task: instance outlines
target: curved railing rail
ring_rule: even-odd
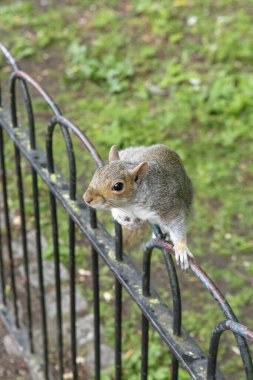
[[[223,375],[218,371],[216,363],[220,336],[224,330],[230,330],[234,333],[240,352],[247,380],[253,380],[253,369],[252,360],[247,340],[252,340],[253,333],[239,324],[234,312],[218,288],[194,260],[190,259],[191,270],[215,300],[218,306],[228,320],[219,324],[213,331],[208,356],[204,355],[202,351],[181,324],[182,318],[180,288],[172,256],[173,246],[162,239],[158,228],[153,226],[157,237],[147,243],[143,258],[143,274],[138,271],[131,260],[123,252],[121,225],[115,224],[115,238],[111,237],[97,219],[96,212],[82,204],[76,194],[76,162],[72,139],[73,134],[77,137],[99,167],[103,165],[101,158],[88,138],[70,121],[64,117],[58,107],[40,85],[26,73],[22,71],[6,48],[0,44],[1,51],[12,68],[9,90],[10,102],[10,122],[0,93],[0,160],[3,206],[9,266],[6,270],[5,258],[1,246],[2,239],[0,227],[0,276],[1,292],[4,309],[3,317],[9,315],[10,297],[13,303],[14,322],[15,328],[20,329],[22,325],[19,314],[16,276],[9,202],[6,169],[5,145],[3,131],[7,133],[14,143],[15,163],[21,223],[21,229],[27,308],[27,333],[29,346],[28,355],[35,352],[34,345],[32,302],[27,236],[27,226],[21,157],[25,157],[30,166],[32,179],[32,200],[33,198],[39,287],[40,293],[41,329],[43,340],[43,370],[45,379],[51,378],[46,307],[41,238],[39,193],[38,188],[38,175],[42,178],[49,190],[55,274],[55,283],[57,318],[57,337],[59,378],[63,380],[64,370],[64,362],[63,321],[61,299],[61,284],[59,242],[59,222],[57,216],[57,199],[65,209],[69,219],[68,239],[70,274],[69,288],[70,298],[70,318],[71,366],[73,378],[78,379],[76,339],[76,304],[75,300],[76,288],[76,272],[75,253],[76,249],[75,226],[77,225],[89,241],[91,248],[94,312],[95,379],[100,379],[101,367],[100,342],[100,286],[98,256],[102,257],[115,276],[115,379],[120,380],[122,375],[122,288],[126,289],[142,311],[142,341],[141,380],[148,379],[149,323],[152,325],[172,352],[171,374],[169,379],[178,380],[179,364],[195,379],[223,379]],[[172,295],[173,307],[172,313],[150,285],[150,272],[153,248],[159,249],[162,253]],[[36,141],[36,132],[32,101],[29,91],[30,87],[37,91],[47,104],[52,113],[48,126],[46,137],[46,153],[42,152]],[[65,144],[68,161],[69,177],[68,182],[54,165],[53,139],[56,128],[60,127]],[[18,119],[17,86],[20,82],[27,114],[28,130],[22,127]],[[9,276],[11,287],[11,297],[6,294],[6,282]],[[11,322],[7,326],[13,331]]]

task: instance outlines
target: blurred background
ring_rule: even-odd
[[[189,246],[198,261],[222,290],[242,323],[253,329],[252,317],[253,313],[253,197],[252,193],[253,177],[252,153],[253,147],[253,0],[225,0],[216,1],[188,0],[132,0],[127,1],[113,0],[90,1],[86,0],[58,0],[22,1],[2,0],[0,8],[0,31],[1,41],[15,57],[22,67],[51,94],[66,116],[75,122],[92,141],[105,160],[110,146],[116,144],[121,148],[133,145],[147,145],[157,143],[164,143],[179,153],[192,180],[195,188],[194,212],[189,221]],[[207,302],[207,295],[191,273],[179,273],[183,291],[183,324],[206,351],[210,332],[217,321],[223,318],[211,300]],[[222,368],[227,371],[229,380],[243,378],[238,350],[232,336],[223,336],[229,346],[221,347],[223,361]],[[155,350],[150,379],[162,379],[167,364],[159,350]],[[79,153],[78,162],[80,173],[79,194],[81,195],[90,177],[90,169],[86,168],[87,159]],[[36,113],[41,125],[45,124],[45,107],[40,99],[35,99]],[[132,357],[129,368],[125,370],[129,379],[135,380],[134,368],[138,363],[140,356],[127,354]],[[0,57],[3,77],[8,73],[4,60]],[[135,337],[127,335],[127,326],[125,336],[133,346]],[[187,374],[181,373],[180,379],[188,379]],[[164,288],[164,283],[158,282],[157,287]],[[40,143],[44,144],[43,131]],[[108,281],[106,270],[104,281]]]

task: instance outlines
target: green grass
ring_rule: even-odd
[[[252,329],[253,238],[252,197],[253,112],[252,25],[253,1],[240,0],[202,1],[173,0],[103,1],[65,1],[65,7],[54,1],[50,1],[47,9],[27,1],[2,1],[0,12],[0,32],[3,42],[31,75],[39,80],[54,97],[67,116],[74,120],[91,139],[105,159],[110,146],[115,143],[120,147],[163,142],[180,154],[193,181],[196,193],[193,215],[189,222],[189,238],[191,250],[209,274],[223,290],[241,321]],[[206,294],[190,274],[181,275],[184,305],[184,324],[203,347],[207,350],[210,331],[222,317],[212,302],[206,304]],[[88,159],[76,141],[78,162],[78,190],[81,194],[89,178]],[[224,366],[230,379],[241,378],[239,358],[229,349],[223,349]],[[162,352],[152,365],[151,378],[158,378],[158,368],[163,375],[168,364],[166,355]],[[129,347],[125,352],[136,346],[136,338],[126,320],[125,337]],[[132,380],[140,357],[138,353],[129,357],[130,362],[127,378]],[[40,134],[39,140],[43,146],[46,127],[43,118],[38,127]],[[41,101],[36,100],[36,116],[44,115],[47,111]],[[59,156],[59,166],[63,157],[64,147],[57,142],[55,150]],[[109,273],[106,268],[103,282],[110,288]],[[235,345],[232,338],[225,336],[226,342],[231,346]],[[159,347],[159,339],[154,335],[154,348]],[[67,232],[67,226],[62,223],[62,230]],[[180,379],[188,378],[181,372]],[[108,338],[112,340],[113,334],[112,330]],[[135,309],[133,315],[139,315]]]

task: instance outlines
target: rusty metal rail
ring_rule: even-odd
[[[0,220],[0,293],[2,300],[1,315],[9,329],[23,347],[24,356],[28,361],[36,355],[33,326],[32,300],[28,249],[27,242],[27,224],[25,208],[24,179],[21,162],[24,157],[29,164],[32,178],[32,195],[36,243],[39,288],[40,294],[41,330],[43,338],[43,357],[36,360],[42,365],[44,379],[51,379],[52,375],[49,352],[49,346],[41,240],[41,222],[38,183],[38,176],[43,180],[49,191],[55,273],[55,286],[57,317],[57,339],[58,377],[63,380],[65,356],[63,337],[63,321],[61,299],[61,286],[58,219],[57,212],[58,202],[65,210],[68,218],[70,278],[69,283],[70,302],[71,368],[73,379],[78,379],[76,339],[76,273],[75,252],[77,248],[75,236],[76,225],[88,240],[91,248],[91,256],[93,284],[94,321],[95,380],[99,380],[101,375],[100,338],[100,283],[98,258],[102,257],[105,263],[111,270],[115,279],[115,380],[122,380],[122,289],[126,289],[140,309],[142,317],[142,355],[140,374],[136,377],[147,380],[148,374],[149,324],[153,326],[172,353],[171,369],[164,377],[173,380],[179,379],[179,365],[185,369],[193,379],[200,380],[223,379],[224,377],[217,368],[216,364],[220,335],[227,329],[234,333],[240,352],[247,380],[253,380],[253,365],[247,341],[253,341],[253,333],[239,323],[232,309],[220,291],[204,271],[191,258],[190,268],[214,299],[227,320],[217,325],[212,333],[208,357],[182,326],[180,288],[173,260],[173,246],[161,238],[158,229],[154,226],[157,238],[148,241],[143,257],[143,273],[139,272],[129,257],[123,253],[121,226],[115,223],[115,238],[108,234],[101,223],[97,219],[96,212],[82,204],[76,193],[76,163],[72,140],[74,134],[99,167],[104,164],[95,148],[85,135],[71,122],[63,116],[57,106],[41,86],[26,73],[22,71],[6,48],[0,44],[0,48],[12,70],[9,80],[10,84],[9,89],[10,109],[6,109],[0,92],[0,176],[4,218],[5,238],[7,243],[8,269],[2,248],[1,225],[4,221]],[[13,142],[15,157],[15,173],[17,182],[21,228],[24,270],[26,278],[25,289],[27,307],[25,325],[19,313],[16,272],[13,251],[12,227],[10,221],[10,206],[7,182],[4,134]],[[156,291],[150,285],[150,272],[153,248],[161,250],[167,272],[173,300],[173,311],[169,310]],[[52,116],[48,123],[46,142],[46,152],[42,151],[36,142],[36,132],[32,100],[29,90],[32,86],[48,105],[51,110]],[[54,164],[53,138],[56,128],[60,128],[65,142],[69,166],[69,180],[65,179]],[[18,119],[17,84],[20,84],[27,113],[28,126],[22,128]],[[6,290],[6,283],[10,284],[10,295]]]

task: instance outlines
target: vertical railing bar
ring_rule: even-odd
[[[70,283],[70,320],[71,342],[71,363],[73,379],[78,380],[77,355],[76,332],[76,288],[75,249],[75,225],[71,218],[69,218],[69,245]],[[48,128],[48,132],[46,140],[46,147],[48,162],[48,167],[49,173],[54,173],[53,144],[52,145],[53,138],[53,132],[57,123],[59,123],[63,134],[67,150],[69,161],[70,183],[70,200],[76,200],[76,174],[75,159],[72,144],[67,126],[60,122],[60,123],[55,119],[50,121]],[[63,356],[62,337],[61,327],[58,331],[59,352],[58,350],[61,376],[63,375],[63,365],[62,360]],[[62,322],[60,298],[60,294],[59,294],[57,304],[58,325],[61,326]],[[56,269],[56,287],[57,294],[62,291],[59,290],[60,284],[60,274],[58,274]],[[55,250],[55,268],[59,268],[59,249]],[[57,222],[56,208],[55,210],[55,224]],[[55,202],[55,197],[54,200],[54,207],[56,207]],[[57,239],[57,248],[58,246],[58,237]],[[56,249],[56,241],[54,245]],[[58,232],[58,226],[57,228],[57,234]],[[52,194],[51,197],[53,199]]]
[[[180,336],[181,332],[181,322],[182,318],[181,303],[181,297],[179,284],[175,267],[173,260],[170,254],[167,250],[163,249],[162,252],[164,260],[167,270],[169,276],[170,286],[172,291],[173,311],[173,334],[176,336]],[[179,363],[176,357],[172,353],[171,373],[170,380],[178,380]]]
[[[179,367],[179,362],[174,354],[172,354],[171,364],[170,375],[170,380],[176,380],[178,379]]]
[[[59,375],[61,380],[63,379],[64,368],[63,359],[63,344],[62,321],[61,298],[61,290],[60,267],[60,261],[58,233],[58,224],[57,215],[56,200],[53,194],[50,191],[50,204],[52,227],[52,233],[54,252],[55,281],[56,301],[56,306],[57,318],[56,316],[57,324],[57,339],[58,353],[59,371]]]
[[[99,275],[99,264],[98,253],[92,246],[91,250],[92,268],[93,292],[93,300],[94,322],[94,346],[95,368],[95,380],[100,380],[101,364],[101,359],[100,344],[101,340],[100,335],[100,300],[99,293],[100,295]],[[97,228],[97,222],[96,211],[90,207],[90,222],[91,228]]]
[[[207,369],[207,380],[214,380],[216,371],[217,361],[218,349],[219,347],[220,337],[222,333],[223,332],[216,329],[214,329],[212,333],[209,348],[208,362]]]
[[[148,380],[148,362],[149,340],[149,322],[145,315],[142,312],[142,320],[141,327],[142,331],[141,354],[141,380]],[[152,248],[147,246],[144,252],[143,261],[142,287],[142,292],[144,297],[150,297],[150,278],[151,264]]]
[[[142,284],[142,290],[143,294],[145,297],[149,297],[150,295],[150,278],[151,264],[151,260],[152,252],[153,248],[148,246],[147,246],[144,253],[143,260],[143,265]]]
[[[118,280],[115,280],[115,380],[121,380],[122,362],[121,354],[122,352],[122,287]]]
[[[141,380],[147,380],[148,378],[148,362],[149,342],[149,322],[147,318],[146,318],[144,314],[142,314],[142,320],[141,324],[142,332],[142,344],[141,363]]]
[[[97,221],[96,210],[91,208],[89,208],[89,212],[90,224],[91,228],[97,228]]]
[[[27,243],[26,222],[25,207],[24,198],[23,183],[21,167],[21,163],[20,152],[17,146],[14,144],[15,161],[17,181],[17,186],[19,202],[19,206],[21,222],[21,232],[23,253],[24,265],[25,280],[26,298],[27,305],[28,327],[29,347],[31,352],[35,351],[34,350],[33,341],[33,329],[31,301],[30,284],[30,278],[28,256]],[[17,116],[16,107],[16,96],[14,82],[11,82],[10,88],[11,110],[11,119],[13,128],[18,128]],[[28,92],[24,91],[27,106],[31,106],[30,98]],[[26,85],[24,83],[23,87],[26,89]],[[30,116],[28,116],[30,122]],[[28,97],[27,99],[26,94]],[[14,73],[11,74],[14,75]]]
[[[1,289],[2,301],[5,306],[6,304],[6,297],[5,280],[4,261],[3,257],[2,240],[2,230],[1,213],[0,216],[0,273]]]
[[[29,265],[28,254],[27,241],[26,220],[25,211],[24,196],[23,183],[21,167],[21,159],[19,149],[14,144],[15,156],[15,160],[17,180],[17,187],[18,191],[19,205],[21,221],[21,231],[23,252],[25,280],[26,298],[27,305],[28,327],[29,347],[31,352],[34,352],[33,337],[33,329],[32,312],[31,303],[30,280]]]
[[[69,245],[70,259],[69,263],[70,267],[70,314],[71,336],[71,354],[72,358],[71,362],[73,379],[78,380],[78,372],[76,359],[77,357],[76,329],[76,280],[75,257],[75,225],[71,218],[69,218]]]
[[[116,258],[118,261],[122,261],[123,259],[123,245],[122,232],[122,228],[120,224],[116,222],[115,223],[115,254]]]
[[[174,263],[171,257],[168,253],[166,249],[162,249],[163,256],[167,270],[169,276],[170,286],[172,290],[173,300],[173,335],[179,336],[181,332],[181,301],[180,290]],[[162,248],[157,241],[151,240],[146,246],[143,259],[143,276],[142,291],[144,296],[147,297],[150,295],[150,274],[152,251],[156,246],[161,249]],[[148,371],[148,333],[146,317],[143,314],[142,319],[142,375],[141,379],[146,380]],[[171,373],[170,380],[178,380],[178,373],[179,365],[178,361],[174,355],[172,355]]]
[[[70,216],[69,219],[69,247],[70,269],[70,316],[71,338],[71,359],[72,373],[73,379],[78,380],[78,371],[76,359],[77,359],[76,327],[76,284],[75,251],[75,225]],[[73,149],[72,141],[69,132],[68,127],[60,123],[62,133],[64,138],[68,156],[69,164],[69,177],[70,189],[69,194],[72,201],[76,201],[76,168],[75,157]],[[52,160],[50,165],[52,169],[54,169],[53,164],[53,154],[51,154],[49,162]]]
[[[3,106],[2,97],[2,83],[0,79],[0,108],[4,107]]]
[[[94,343],[95,365],[95,380],[100,380],[101,361],[100,344],[100,306],[99,293],[100,289],[99,284],[99,272],[98,257],[98,253],[92,248],[91,252],[92,258],[92,266],[93,288],[93,298],[94,320]]]
[[[46,311],[45,302],[43,270],[41,246],[40,220],[37,178],[37,174],[31,166],[33,189],[34,211],[35,220],[36,242],[37,259],[39,283],[40,300],[42,320],[43,346],[44,368],[44,373],[47,380],[49,375],[48,362],[48,349],[47,328]],[[27,302],[28,312],[30,344],[31,351],[33,351],[32,322],[31,300],[30,291],[29,268],[27,252],[26,229],[24,205],[23,191],[20,194],[20,206],[21,212],[23,249],[24,255],[24,262],[25,272],[27,279],[26,284]],[[20,83],[23,93],[28,118],[30,146],[32,150],[36,150],[35,128],[33,110],[31,99],[27,84],[25,80],[21,78]],[[18,128],[18,123],[16,109],[16,93],[15,80],[13,80],[15,73],[12,73],[11,85],[10,86],[11,108],[12,123],[14,128]],[[21,182],[19,187],[20,191],[23,190],[21,168],[19,163],[20,180]],[[11,63],[15,71],[19,69],[15,62],[11,62]]]
[[[76,279],[75,256],[75,225],[70,216],[69,219],[69,254],[70,276],[69,287],[70,285],[70,325],[71,347],[71,359],[72,375],[75,380],[78,380],[77,355],[76,330]],[[50,122],[48,128],[48,133],[46,137],[46,147],[48,162],[48,170],[51,175],[54,171],[53,146],[53,133],[56,125],[59,124],[63,135],[67,151],[69,162],[69,182],[70,188],[69,195],[71,200],[74,201],[76,200],[76,168],[75,157],[73,149],[72,141],[68,130],[69,126],[62,123],[54,118]]]
[[[44,368],[44,372],[46,380],[50,379],[49,378],[49,374],[48,351],[48,339],[46,310],[45,299],[44,279],[42,258],[41,237],[40,219],[39,198],[38,188],[37,175],[33,168],[32,171],[33,193],[34,212],[35,222],[36,240],[37,260],[38,271],[39,287],[39,293],[41,312],[42,331],[43,341],[43,348]]]
[[[115,380],[120,380],[122,372],[122,286],[120,282],[115,278]],[[122,232],[122,228],[119,223],[115,222],[115,252],[116,260],[121,261],[123,260],[123,247]]]
[[[8,256],[9,260],[10,270],[11,285],[13,297],[14,316],[15,322],[16,327],[19,328],[20,326],[18,310],[17,301],[16,281],[14,271],[14,263],[12,247],[12,236],[10,223],[9,212],[8,195],[6,175],[6,170],[4,152],[4,147],[3,132],[1,127],[0,130],[0,148],[1,178],[3,193],[4,214],[6,230],[7,240]]]
[[[181,335],[181,322],[182,318],[181,303],[181,297],[179,284],[175,267],[173,260],[170,254],[167,250],[162,250],[162,252],[164,260],[169,277],[170,285],[172,292],[173,298],[172,296],[173,306],[173,334],[177,336]]]

